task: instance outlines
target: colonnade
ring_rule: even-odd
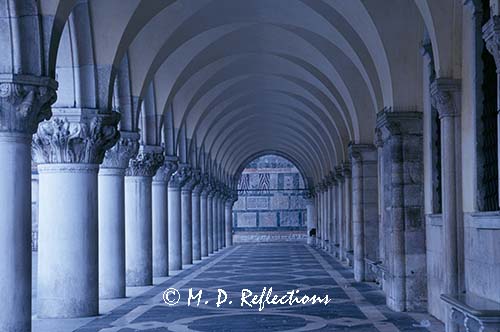
[[[425,232],[423,212],[422,148],[423,150],[422,119],[420,112],[396,112],[389,109],[378,112],[375,144],[350,144],[348,148],[349,159],[339,165],[315,187],[308,198],[307,212],[309,220],[308,227],[311,235],[316,231],[316,236],[310,236],[309,242],[322,248],[341,261],[352,266],[356,281],[376,281],[385,292],[388,306],[397,311],[410,310],[418,311],[426,309],[426,293],[425,289],[426,277]]]
[[[39,249],[38,253],[37,316],[41,318],[66,318],[98,315],[99,299],[119,298],[126,296],[126,286],[145,286],[153,284],[153,277],[162,277],[231,244],[232,229],[231,214],[236,195],[234,190],[209,174],[203,174],[186,163],[178,163],[176,156],[166,156],[163,147],[139,144],[139,134],[135,132],[118,132],[117,127],[119,117],[118,113],[87,110],[88,118],[56,117],[41,123],[37,131],[38,122],[49,116],[44,113],[55,98],[56,82],[48,79],[34,78],[26,82],[8,84],[8,88],[27,92],[30,97],[30,108],[25,111],[31,121],[2,118],[0,145],[1,170],[6,176],[0,187],[1,205],[6,214],[0,226],[0,259],[7,267],[0,270],[2,294],[16,301],[8,304],[9,309],[0,311],[0,330],[30,330],[31,318],[31,253],[29,245],[31,231],[30,203],[31,153],[38,166],[40,188],[39,211]],[[18,98],[12,106],[12,112],[18,112],[18,106],[26,94],[14,93]],[[211,197],[209,212],[206,197]]]

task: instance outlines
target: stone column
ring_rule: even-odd
[[[444,259],[443,266],[443,274],[447,277],[443,279],[443,293],[448,294],[459,294],[459,252],[460,252],[458,240],[459,236],[458,224],[457,179],[457,175],[459,175],[459,160],[456,152],[459,147],[458,133],[460,126],[460,102],[461,98],[460,89],[460,81],[449,79],[438,78],[431,85],[431,95],[433,105],[439,113],[441,128],[441,160],[442,170],[441,174],[442,180],[442,212],[443,228],[442,226],[443,252]],[[449,327],[447,323],[447,330],[453,330]]]
[[[305,199],[307,211],[307,225],[308,239],[307,241],[309,245],[315,245],[316,241],[316,235],[311,234],[313,229],[316,230],[317,226],[317,220],[315,217],[315,203],[314,205],[315,200],[313,195],[311,191],[307,191],[305,195]]]
[[[351,216],[352,206],[352,199],[351,170],[351,163],[343,163],[342,168],[342,174],[344,178],[344,189],[343,193],[344,199],[344,223],[345,227],[344,232],[344,246],[345,258],[349,264],[353,264],[349,260],[347,254],[352,252],[352,220]]]
[[[168,187],[168,243],[169,271],[178,270],[182,270],[182,235],[181,212],[181,189],[184,185],[191,175],[191,168],[186,164],[180,164],[178,169],[172,176],[169,182]]]
[[[328,234],[328,223],[329,225],[330,221],[328,218],[328,210],[329,206],[328,201],[328,184],[325,180],[322,184],[322,248],[326,250],[328,249],[328,241],[329,239]]]
[[[396,311],[408,310],[413,311],[425,310],[427,305],[426,278],[426,256],[423,190],[423,136],[422,112],[390,112],[386,110],[379,113],[377,117],[377,131],[382,138],[383,144],[382,150],[384,163],[383,183],[387,185],[384,189],[385,212],[384,223],[389,229],[390,237],[390,249],[386,252],[392,256],[386,258],[389,263],[385,277],[384,286],[387,292],[387,303],[390,308]]]
[[[208,219],[209,215],[208,206],[208,196],[211,189],[208,178],[208,175],[205,174],[203,177],[203,190],[200,196],[200,221],[201,227],[200,225],[201,239],[201,257],[208,257],[209,252],[208,239],[209,239],[208,232]]]
[[[192,264],[193,260],[192,259],[193,240],[192,235],[192,189],[199,183],[201,174],[197,171],[192,170],[191,175],[186,182],[182,188],[181,204],[182,214],[181,220],[182,220],[181,232],[182,234],[182,263],[186,265]]]
[[[208,192],[207,201],[207,235],[208,239],[207,243],[208,247],[208,254],[212,254],[214,251],[213,224],[214,220],[213,219],[213,203],[215,192],[213,188],[213,185],[210,185],[210,191]]]
[[[94,316],[98,313],[98,169],[104,158],[105,151],[113,146],[119,140],[119,133],[116,127],[119,120],[119,113],[95,110],[64,109],[64,118],[55,117],[41,124],[33,138],[34,161],[39,164],[39,239],[38,262],[38,318],[60,318]]]
[[[377,247],[378,243],[377,224],[378,226],[377,209],[377,181],[376,177],[377,173],[376,164],[377,156],[375,148],[371,145],[365,144],[351,144],[349,147],[349,153],[352,164],[352,221],[353,225],[354,275],[356,281],[371,280],[370,274],[366,271],[365,264],[365,258],[376,260],[374,256],[378,251]]]
[[[31,226],[32,222],[31,209],[31,135],[36,132],[39,122],[51,117],[50,105],[56,100],[57,82],[48,78],[14,75],[10,77],[0,77],[0,172],[1,176],[0,195],[0,210],[2,215],[0,225],[0,296],[2,300],[2,307],[0,311],[0,331],[31,331]]]
[[[344,219],[344,206],[343,199],[344,183],[344,179],[341,166],[335,168],[335,178],[337,182],[336,191],[336,203],[337,209],[336,213],[337,217],[337,228],[338,236],[336,237],[338,240],[338,257],[341,261],[345,259],[344,242],[344,234],[345,230]]]
[[[378,183],[379,193],[378,197],[379,201],[378,203],[379,217],[379,259],[381,263],[384,267],[388,266],[386,258],[386,252],[390,245],[391,238],[390,233],[386,241],[386,232],[389,228],[387,227],[385,222],[386,218],[385,189],[386,191],[384,180],[386,180],[384,166],[383,140],[381,136],[380,131],[377,131],[374,140],[374,144],[377,149],[378,157]],[[384,285],[381,286],[385,287]]]
[[[219,236],[218,232],[219,228],[219,222],[218,203],[220,194],[219,190],[219,186],[220,185],[216,184],[217,190],[214,194],[212,201],[212,235],[213,251],[216,252],[218,251]]]
[[[236,192],[232,192],[228,197],[225,203],[225,238],[226,246],[229,247],[233,245],[232,230],[233,224],[232,220],[233,210],[233,206],[235,202],[236,202],[238,198]]]
[[[323,217],[324,219],[323,209],[324,205],[323,200],[323,188],[322,184],[318,186],[318,214],[319,218],[318,227],[318,232],[319,248],[323,248],[324,235],[323,232]]]
[[[199,176],[200,182],[193,188],[192,195],[192,242],[193,260],[201,260],[202,254],[202,236],[201,227],[202,229],[201,220],[201,194],[204,188],[204,182],[201,180],[203,179],[200,172]],[[205,230],[204,228],[206,234],[206,214],[205,216]],[[206,203],[206,196],[205,198],[205,205]],[[206,209],[204,213],[206,213]]]
[[[499,14],[492,13],[491,19],[484,25],[483,29],[483,38],[486,44],[487,49],[493,56],[496,64],[497,74],[497,109],[500,110],[500,16],[496,16]],[[499,112],[497,121],[498,138],[500,138],[500,112]],[[451,80],[446,80],[456,87],[459,82]],[[500,156],[500,144],[498,144],[498,156]],[[500,175],[500,159],[499,157],[498,170]],[[442,169],[445,169],[444,165],[442,165]],[[443,185],[443,194],[444,192],[444,183]],[[500,194],[498,199],[500,200]],[[446,125],[448,128],[449,124]],[[448,97],[450,99],[454,99],[449,97]],[[443,200],[443,205],[445,204]],[[446,122],[450,122],[450,120]],[[444,205],[443,208],[444,211]]]
[[[326,220],[327,218],[326,227],[326,233],[328,237],[328,243],[327,250],[333,255],[335,255],[335,242],[336,244],[335,238],[336,234],[335,225],[335,208],[333,200],[333,184],[331,180],[331,176],[329,175],[327,180],[324,181],[326,186],[325,190],[326,202],[325,204],[327,209]]]
[[[152,187],[152,229],[153,245],[152,249],[153,265],[153,277],[164,277],[168,276],[168,232],[168,184],[172,175],[177,169],[177,157],[173,156],[167,156],[164,163],[158,170],[156,174],[153,178]]]
[[[222,191],[218,201],[218,208],[219,222],[218,241],[218,245],[219,249],[220,249],[224,248],[225,236],[225,209],[224,209],[226,197],[226,191],[224,187],[220,190]]]
[[[315,189],[316,212],[317,220],[317,227],[316,231],[317,235],[317,245],[320,249],[322,246],[322,206],[321,201],[322,203],[321,194],[321,189],[320,185],[317,185]]]
[[[134,132],[121,132],[121,138],[115,146],[106,152],[104,161],[100,168],[98,176],[98,208],[99,266],[99,297],[104,299],[119,298],[125,297],[125,189],[124,181],[125,172],[131,158],[135,157],[138,151],[139,134]]]
[[[163,148],[156,146],[141,146],[137,157],[130,160],[125,179],[125,233],[126,255],[126,286],[145,286],[153,284],[153,261],[152,250],[153,246],[152,225],[152,179],[155,174],[164,161]]]

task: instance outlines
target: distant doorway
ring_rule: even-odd
[[[234,204],[233,217],[234,242],[238,243],[253,242],[300,241],[307,241],[307,218],[305,197],[306,191],[303,177],[295,165],[285,158],[275,155],[265,155],[254,160],[247,165],[243,171],[238,186],[238,201]]]

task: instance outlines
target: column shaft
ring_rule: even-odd
[[[213,197],[212,204],[212,234],[213,250],[214,252],[218,251],[218,233],[219,225],[218,204],[218,195],[217,195]]]
[[[192,202],[191,191],[185,190],[183,189],[181,194],[182,224],[182,264],[192,264],[192,205],[191,207]]]
[[[352,172],[352,188],[353,193],[352,202],[353,206],[352,210],[353,234],[353,240],[354,260],[353,264],[354,272],[354,277],[356,281],[363,281],[365,273],[364,255],[365,257],[364,248],[364,237],[363,204],[363,169],[360,161],[353,161]]]
[[[98,165],[90,164],[47,164],[38,166],[40,175],[39,180],[39,190],[40,195],[39,210],[38,291],[38,308],[37,315],[41,318],[51,318],[94,316],[98,314],[98,202],[96,194],[98,190]]]
[[[227,201],[225,205],[225,238],[226,246],[228,247],[233,245],[232,232],[232,209],[233,201]]]
[[[175,187],[169,186],[168,189],[168,243],[169,271],[178,270],[182,270],[182,251],[181,228],[181,192],[179,187]]]
[[[31,331],[31,215],[31,139],[29,135],[6,134],[0,133],[0,173],[2,177],[0,188],[0,210],[2,214],[2,220],[0,224],[0,260],[1,264],[0,273],[0,295],[3,300],[3,305],[0,311],[0,331]]]
[[[222,197],[220,197],[218,201],[219,229],[218,235],[219,237],[218,246],[220,250],[224,247],[225,237],[225,217],[224,202]]]
[[[126,282],[127,286],[141,286],[152,285],[153,280],[152,277],[152,178],[148,176],[125,176],[125,218],[126,228],[125,232],[126,244]]]
[[[208,221],[207,200],[207,196],[206,192],[201,193],[200,202],[200,221],[201,225],[200,229],[201,235],[201,256],[203,257],[207,257],[208,255]]]
[[[213,232],[213,221],[214,223],[213,214],[213,194],[209,194],[208,198],[207,199],[207,235],[208,239],[207,243],[208,247],[208,253],[211,254],[214,252],[214,248],[213,243],[214,243]]]
[[[164,277],[168,276],[168,219],[168,183],[167,179],[153,179],[152,186],[152,229],[153,245],[152,249],[153,269],[153,277]]]
[[[98,229],[99,245],[99,297],[104,299],[125,297],[125,225],[124,196],[125,191],[124,184],[125,169],[105,169],[101,168],[98,177],[98,207],[99,225]]]
[[[200,190],[193,190],[192,195],[192,242],[193,260],[201,260],[201,214],[200,216],[201,211],[200,206],[201,208],[200,197]]]

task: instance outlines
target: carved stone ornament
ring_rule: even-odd
[[[458,99],[456,99],[457,95],[460,90],[460,85],[457,80],[447,79],[437,79],[432,82],[430,89],[431,91],[431,99],[432,105],[437,109],[440,118],[457,116],[459,113],[459,108],[457,104]]]
[[[352,175],[351,168],[351,164],[346,162],[342,164],[342,171],[344,178],[350,178]]]
[[[183,188],[182,186],[183,191],[192,191],[197,184],[201,181],[201,171],[198,169],[192,169],[190,178],[184,183]]]
[[[170,180],[172,175],[176,172],[178,168],[178,164],[177,159],[176,157],[172,157],[166,156],[163,165],[159,167],[154,177],[154,181],[163,182],[167,182],[167,184]]]
[[[105,152],[116,144],[120,137],[117,127],[120,118],[120,114],[115,112],[101,113],[80,122],[71,122],[66,118],[53,118],[40,124],[37,132],[33,137],[32,149],[34,162],[41,164],[64,163],[101,164],[104,158]]]
[[[203,174],[199,186],[203,186],[202,187],[201,195],[205,197],[208,196],[209,192],[213,189],[212,188],[210,184],[209,175],[207,174]]]
[[[18,75],[0,75],[0,132],[16,133],[28,135],[30,136],[36,132],[39,123],[50,118],[52,114],[50,106],[56,101],[57,97],[56,91],[58,86],[58,82],[46,77],[41,77]]]
[[[120,138],[118,142],[110,149],[105,152],[105,157],[101,168],[125,169],[128,167],[130,159],[135,157],[137,155],[139,148],[139,134],[134,132],[120,132]]]
[[[192,169],[190,165],[188,164],[179,164],[179,167],[176,172],[172,175],[168,185],[173,188],[180,188],[184,186],[185,182],[189,180],[192,174]]]
[[[141,147],[139,152],[136,157],[129,161],[129,166],[126,171],[126,176],[134,176],[153,177],[156,173],[159,168],[164,164],[164,157],[162,149],[155,150],[151,150],[146,147]]]

